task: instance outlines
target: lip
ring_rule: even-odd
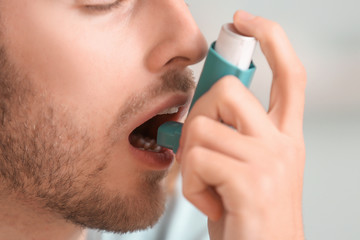
[[[130,151],[135,158],[137,159],[139,164],[147,169],[155,171],[160,171],[168,169],[174,161],[175,157],[175,155],[172,150],[168,149],[163,149],[165,150],[159,153],[141,150],[134,147],[130,144]]]
[[[184,94],[173,94],[170,96],[166,97],[156,100],[158,104],[154,103],[149,111],[145,112],[136,118],[134,122],[128,127],[132,130],[128,132],[128,136],[139,126],[148,120],[155,116],[160,112],[172,107],[176,106],[180,106],[178,112],[169,117],[169,121],[179,121],[187,112],[190,105],[190,95]],[[154,152],[141,150],[131,145],[128,140],[128,144],[129,152],[139,161],[136,161],[146,168],[152,170],[159,171],[168,169],[170,167],[174,160],[175,155],[172,150],[164,148],[161,152],[158,153]]]
[[[164,98],[162,98],[160,103],[158,104],[155,103],[152,108],[148,111],[142,114],[133,121],[129,126],[131,130],[128,132],[128,136],[129,135],[139,126],[144,123],[148,120],[155,116],[160,112],[165,110],[171,107],[178,106],[179,106],[179,110],[178,113],[174,114],[169,121],[177,121],[183,117],[187,111],[190,104],[190,99],[189,95],[183,94],[176,94],[178,95],[174,95]]]

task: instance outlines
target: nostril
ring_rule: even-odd
[[[179,64],[179,61],[181,64],[181,62],[185,64],[183,65],[188,65],[190,61],[190,59],[186,57],[175,57],[171,59],[165,64],[166,66],[174,64]]]

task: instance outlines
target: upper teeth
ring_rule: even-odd
[[[166,109],[156,115],[172,114],[177,113],[179,111],[179,107],[173,107]]]

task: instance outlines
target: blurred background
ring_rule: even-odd
[[[275,21],[281,24],[287,33],[295,49],[307,70],[308,78],[306,98],[306,109],[304,123],[304,132],[307,151],[307,157],[304,186],[304,223],[306,239],[347,240],[360,240],[360,16],[359,11],[360,3],[355,0],[336,1],[332,0],[194,0],[188,0],[189,7],[200,28],[207,39],[209,44],[216,39],[222,24],[232,21],[232,16],[236,9],[243,9],[255,15],[259,15]],[[254,56],[254,61],[257,67],[251,90],[267,108],[271,81],[271,71],[258,46]],[[200,74],[203,62],[193,67],[196,75]]]

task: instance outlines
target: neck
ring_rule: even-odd
[[[6,196],[6,198],[0,194],[0,239],[14,240],[17,239],[25,240],[29,239],[44,240],[52,239],[53,240],[85,240],[86,235],[86,231],[82,228],[68,222],[58,216],[53,215],[31,204],[21,202],[17,199]]]

